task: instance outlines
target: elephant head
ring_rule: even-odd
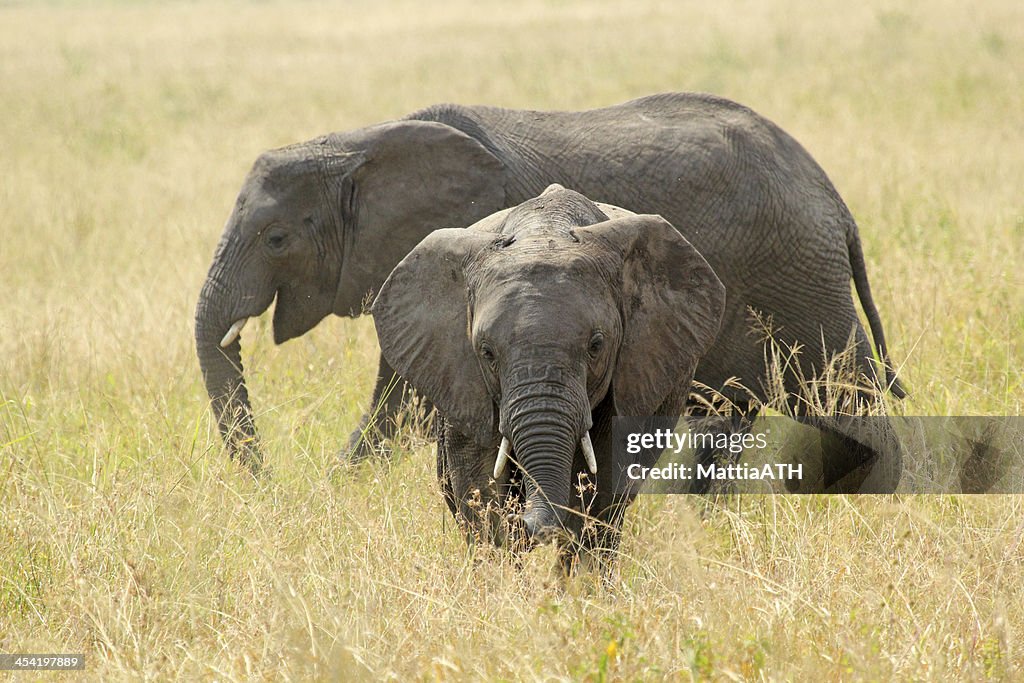
[[[393,268],[421,238],[443,223],[467,225],[502,206],[504,199],[504,168],[480,143],[449,126],[425,121],[397,121],[343,134],[336,134],[261,154],[248,174],[225,228],[199,297],[195,317],[195,341],[205,384],[220,430],[232,452],[256,468],[261,462],[252,413],[242,373],[239,334],[248,317],[261,315],[276,298],[273,322],[275,344],[302,335],[330,313],[357,316]]]
[[[575,472],[601,467],[607,454],[595,455],[589,434],[598,405],[610,401],[619,416],[653,415],[671,393],[688,388],[698,361],[717,335],[724,307],[724,288],[704,258],[664,218],[615,210],[615,220],[583,195],[553,185],[544,194],[468,229],[446,229],[433,232],[398,265],[382,287],[372,309],[384,358],[419,391],[432,401],[443,418],[478,445],[487,468],[477,467],[507,481],[506,460],[512,457],[523,477],[523,526],[531,539],[543,538],[564,525]],[[465,498],[467,491],[454,491],[456,498]]]

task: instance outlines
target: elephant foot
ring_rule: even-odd
[[[581,515],[579,519],[579,526],[575,525],[557,541],[558,551],[558,564],[563,576],[568,579],[584,576],[596,577],[606,589],[614,585],[625,511],[628,506],[628,502],[610,505],[598,504],[601,511],[597,516]]]
[[[265,464],[263,453],[254,440],[246,443],[234,444],[230,449],[230,458],[244,468],[256,480],[267,478],[269,471],[269,467]]]

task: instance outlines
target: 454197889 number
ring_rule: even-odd
[[[85,668],[85,657],[81,654],[0,654],[0,670],[81,670]]]

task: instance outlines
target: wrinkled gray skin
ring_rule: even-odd
[[[448,504],[473,537],[499,541],[504,535],[500,514],[514,498],[524,504],[519,527],[531,544],[570,529],[563,546],[573,558],[575,548],[596,544],[606,552],[617,545],[623,511],[635,495],[612,484],[624,463],[612,463],[612,417],[681,414],[698,361],[717,335],[725,302],[725,288],[699,253],[661,216],[635,215],[616,207],[595,204],[582,195],[553,184],[542,196],[487,218],[466,229],[442,229],[427,237],[397,266],[383,286],[372,309],[384,359],[438,408],[438,468]],[[509,439],[511,466],[492,481],[501,437]],[[597,462],[596,477],[589,474],[580,443],[590,433]],[[596,489],[577,495],[575,487],[585,473]],[[583,533],[584,514],[597,521],[598,529]],[[644,453],[639,462],[650,466],[658,454]]]
[[[820,371],[823,358],[844,348],[853,333],[859,371],[876,378],[870,343],[858,319],[849,286],[852,277],[881,357],[886,358],[882,324],[871,298],[856,224],[824,172],[795,140],[753,111],[724,99],[699,94],[663,94],[585,112],[535,112],[476,106],[438,105],[415,113],[403,120],[332,135],[262,154],[246,179],[219,244],[198,301],[195,332],[199,360],[218,423],[232,453],[258,468],[260,453],[240,361],[240,340],[218,345],[234,321],[263,313],[276,298],[273,326],[276,343],[304,334],[328,314],[358,316],[394,267],[423,238],[439,227],[462,227],[535,196],[554,181],[603,202],[665,217],[698,249],[726,287],[727,297],[720,333],[696,370],[696,380],[741,403],[750,397],[725,383],[736,377],[760,399],[766,398],[763,339],[751,330],[749,310],[770,316],[777,339],[784,347],[799,342],[802,352],[786,378],[788,390],[796,389],[797,368],[808,378]],[[348,447],[349,457],[359,458],[390,433],[405,387],[403,382],[388,393],[393,371],[382,357],[371,407]],[[887,368],[882,383],[903,396],[893,374]],[[841,428],[822,437],[850,440]]]

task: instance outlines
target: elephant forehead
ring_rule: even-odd
[[[606,279],[607,267],[603,264],[599,254],[583,245],[575,244],[568,246],[555,239],[518,242],[489,254],[487,259],[470,273],[470,283],[486,288],[501,287],[513,292],[528,293],[537,290],[543,292],[559,289],[567,294],[584,287],[596,285]]]
[[[498,348],[515,347],[522,352],[531,349],[549,355],[552,349],[565,346],[574,347],[588,338],[599,319],[596,306],[582,298],[566,299],[550,293],[546,294],[525,287],[514,291],[510,288],[502,292],[494,292],[483,305],[476,308],[472,325],[474,338],[484,337],[497,344]]]
[[[507,328],[523,334],[529,332],[543,335],[556,328],[563,335],[588,335],[594,326],[609,327],[618,311],[608,283],[583,262],[572,268],[541,260],[531,261],[505,264],[505,267],[489,271],[473,288],[475,329]]]

